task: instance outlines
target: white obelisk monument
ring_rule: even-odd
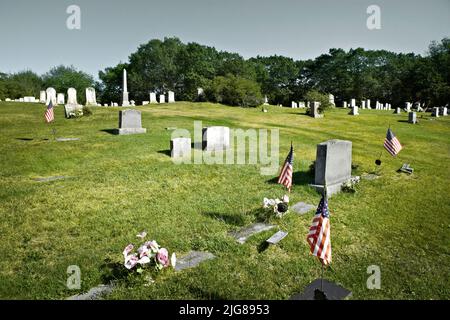
[[[123,101],[122,106],[126,107],[130,105],[128,96],[127,85],[127,73],[125,68],[123,71]]]

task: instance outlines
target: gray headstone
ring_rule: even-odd
[[[283,231],[278,231],[268,239],[266,241],[267,243],[272,244],[277,244],[279,242],[288,235],[288,233]]]
[[[409,112],[408,117],[408,122],[414,124],[418,123],[417,122],[417,117],[416,112]]]
[[[249,237],[255,234],[265,231],[269,230],[275,227],[274,225],[269,225],[262,223],[255,223],[251,225],[240,230],[236,232],[231,232],[230,235],[234,237],[238,242],[242,244],[246,242]]]
[[[119,111],[119,128],[117,131],[118,134],[121,135],[135,134],[146,133],[146,128],[142,128],[141,119],[141,111],[132,109],[123,110]]]
[[[302,215],[312,210],[316,209],[316,207],[314,205],[305,203],[306,202],[299,202],[295,204],[289,209],[291,210],[301,215]]]
[[[96,93],[94,88],[93,87],[89,87],[85,89],[86,95],[86,105],[88,106],[90,105],[95,106],[97,105],[96,98]]]
[[[179,138],[175,138],[171,139],[170,143],[171,157],[174,158],[182,158],[191,157],[191,138],[180,137]]]
[[[69,300],[95,300],[99,299],[103,296],[109,294],[113,291],[113,286],[111,285],[103,285],[103,284],[96,287],[92,288],[86,293],[81,294],[72,296],[66,299]]]
[[[208,260],[214,259],[215,257],[212,253],[208,252],[192,251],[185,256],[178,259],[175,267],[175,271],[180,271],[188,268],[192,268],[195,267],[202,262]]]
[[[352,150],[352,141],[336,140],[330,140],[319,144],[317,146],[315,169],[315,185],[323,187],[325,184],[327,187],[327,194],[331,195],[340,191],[342,184],[351,178]]]
[[[230,145],[230,130],[228,127],[218,126],[211,126],[213,127],[202,128],[203,137],[203,141],[202,145],[204,150],[209,151],[218,151],[225,150],[229,149]]]

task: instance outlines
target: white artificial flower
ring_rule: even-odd
[[[174,252],[171,256],[171,261],[170,259],[171,263],[171,265],[174,269],[175,268],[177,260],[176,255]]]
[[[143,239],[147,236],[147,232],[144,231],[142,232],[135,236],[142,239]]]
[[[282,201],[286,203],[289,203],[289,196],[288,195],[284,195],[282,198]]]
[[[151,260],[150,259],[148,256],[145,256],[143,257],[136,262],[140,264],[142,265],[145,264],[150,263]]]

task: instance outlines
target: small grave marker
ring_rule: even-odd
[[[272,244],[277,244],[279,242],[288,235],[288,233],[283,231],[278,231],[268,239],[266,241],[267,243]]]

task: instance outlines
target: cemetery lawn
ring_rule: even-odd
[[[361,181],[355,194],[343,193],[330,198],[333,262],[324,277],[353,291],[352,299],[450,299],[450,117],[429,119],[429,114],[418,114],[419,125],[408,124],[406,113],[394,116],[391,111],[360,110],[361,116],[347,116],[348,110],[338,109],[328,111],[323,119],[314,119],[304,115],[305,110],[271,107],[266,114],[259,109],[244,109],[204,103],[182,103],[139,107],[147,134],[124,136],[111,135],[110,130],[118,126],[118,108],[93,108],[93,116],[76,119],[64,119],[62,106],[55,107],[55,124],[47,125],[43,120],[45,105],[0,102],[0,252],[0,299],[63,299],[113,279],[117,280],[115,289],[107,299],[286,299],[302,290],[321,273],[318,259],[311,256],[305,239],[314,211],[301,216],[291,211],[282,219],[269,219],[277,228],[253,236],[241,246],[228,234],[259,220],[262,198],[282,197],[285,189],[274,182],[276,175],[262,176],[258,165],[174,165],[168,153],[171,131],[165,127],[187,128],[193,134],[193,120],[202,120],[204,125],[224,125],[233,128],[280,128],[280,167],[288,153],[291,140],[294,145],[294,185],[290,196],[292,204],[301,201],[317,205],[321,197],[307,184],[314,180],[308,168],[315,159],[316,144],[331,139],[344,139],[353,141],[354,175],[377,171],[379,179]],[[139,244],[136,234],[143,231],[179,258],[191,250],[209,251],[217,257],[194,268],[177,272],[168,268],[155,276],[150,284],[141,277],[125,277],[122,266],[122,250],[129,243]],[[383,150],[383,141],[389,124],[404,148],[395,159]],[[67,267],[76,264],[81,268],[81,290],[70,290],[66,288]],[[381,272],[381,289],[369,290],[366,285],[370,265],[379,265]],[[278,229],[290,232],[278,245],[264,248],[260,245]],[[395,171],[407,162],[414,170],[412,176]],[[53,142],[52,127],[58,137],[81,138],[77,141]],[[60,181],[39,182],[33,179],[65,175]],[[377,169],[374,162],[381,154],[382,165]]]

